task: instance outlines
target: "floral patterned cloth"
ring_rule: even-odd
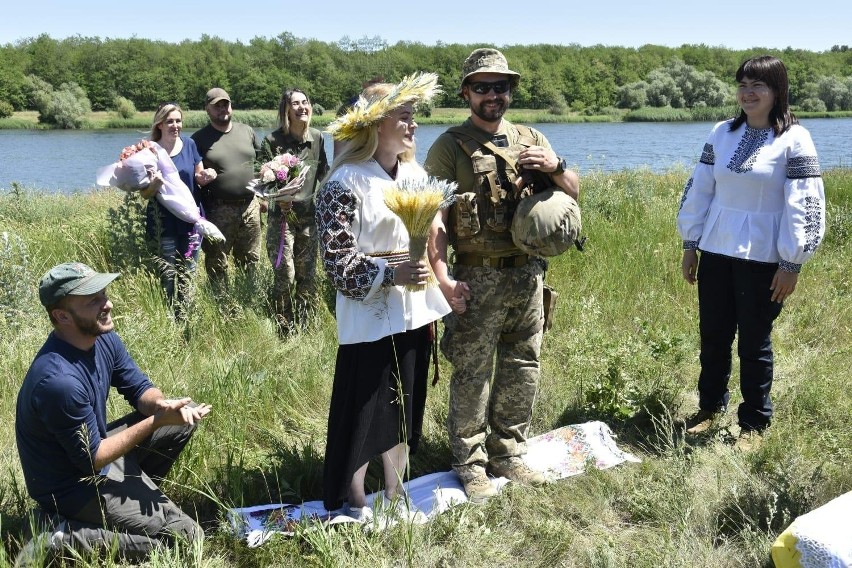
[[[772,548],[772,558],[777,568],[852,568],[852,492],[848,492],[812,511],[795,519],[793,523],[778,537]]]
[[[528,452],[524,458],[529,466],[544,472],[546,477],[552,481],[580,474],[590,465],[599,469],[606,469],[625,462],[640,462],[638,458],[619,449],[608,426],[602,422],[595,421],[560,428],[527,440]],[[375,511],[374,520],[364,527],[370,529],[381,529],[392,525],[404,516],[412,523],[424,523],[454,506],[468,501],[461,483],[455,472],[449,471],[429,474],[403,483],[410,502],[407,507],[390,506],[383,500],[381,492],[368,495],[367,505]],[[345,508],[333,511],[325,510],[320,500],[298,504],[273,504],[231,509],[227,515],[236,536],[246,539],[249,547],[258,547],[275,534],[292,535],[299,523],[325,522],[331,524],[357,521],[346,514]],[[509,481],[504,478],[492,478],[492,482],[499,491]],[[393,514],[382,514],[387,510],[392,510]]]

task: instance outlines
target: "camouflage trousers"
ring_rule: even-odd
[[[467,282],[472,296],[465,314],[452,313],[445,317],[445,331],[441,341],[442,352],[453,365],[449,402],[448,429],[454,468],[476,465],[484,466],[489,459],[521,455],[526,452],[525,444],[540,377],[541,324],[543,319],[543,264],[535,260],[523,267],[502,269],[483,267],[455,266],[454,275],[457,280]]]
[[[245,205],[210,202],[205,204],[206,218],[217,226],[226,238],[225,242],[214,242],[206,238],[202,243],[202,249],[205,254],[205,267],[208,279],[214,287],[220,287],[227,282],[227,258],[230,253],[236,266],[249,270],[253,269],[260,260],[261,230],[260,206],[257,199],[253,199]]]
[[[315,311],[318,300],[318,285],[317,268],[319,243],[314,218],[288,219],[286,229],[282,230],[282,213],[269,211],[266,241],[266,246],[269,259],[273,267],[274,275],[273,286],[269,293],[269,300],[279,325],[289,328],[294,324],[304,324],[311,312]],[[280,252],[281,256],[280,265],[275,267]]]

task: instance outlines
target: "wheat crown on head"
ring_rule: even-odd
[[[331,123],[327,129],[335,140],[350,140],[356,136],[358,132],[382,120],[395,109],[405,104],[429,100],[441,91],[438,81],[438,75],[434,73],[425,73],[421,72],[407,76],[386,95],[370,100],[361,95],[351,110]]]

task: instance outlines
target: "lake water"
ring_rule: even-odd
[[[542,131],[559,154],[565,157],[570,166],[582,174],[593,170],[608,171],[646,167],[655,172],[663,172],[679,165],[691,169],[697,161],[712,122],[691,123],[607,123],[543,124],[531,125]],[[123,147],[147,136],[147,131],[125,130],[76,131],[70,130],[29,131],[24,130],[0,130],[0,190],[8,190],[15,181],[24,187],[48,191],[69,192],[93,189],[96,169],[114,161]],[[809,119],[800,121],[812,134],[823,169],[852,166],[852,147],[849,136],[852,131],[852,118],[836,119]],[[448,127],[442,125],[424,125],[417,129],[417,158],[421,163],[434,139]],[[258,130],[258,136],[264,136],[268,131]],[[331,143],[329,139],[327,149],[331,156]]]

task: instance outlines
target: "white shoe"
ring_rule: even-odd
[[[343,514],[362,524],[370,523],[373,519],[373,511],[368,506],[358,507],[354,507],[347,504],[344,509]]]

